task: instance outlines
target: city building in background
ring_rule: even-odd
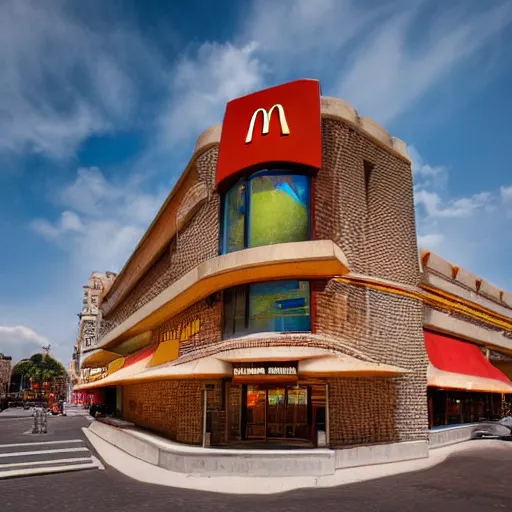
[[[299,80],[233,100],[227,106],[223,124],[200,134],[189,163],[132,255],[98,300],[96,314],[81,317],[91,322],[81,327],[74,360],[76,393],[94,394],[94,400],[103,404],[104,414],[117,416],[182,443],[219,445],[244,446],[257,443],[339,447],[412,441],[427,444],[428,429],[441,425],[470,422],[502,415],[512,390],[512,296],[429,251],[419,251],[417,245],[411,162],[405,144],[341,99],[320,96],[320,84],[314,80]]]
[[[80,369],[80,362],[82,357],[95,349],[97,342],[97,338],[98,326],[100,318],[100,305],[103,298],[110,288],[115,278],[116,274],[111,272],[99,273],[101,272],[93,272],[88,281],[83,287],[83,292],[81,310],[78,315],[79,321],[77,341],[75,345],[72,358],[69,369],[69,374],[73,387],[80,383],[91,382],[105,373],[106,368],[96,368],[92,370],[90,368]],[[87,401],[87,393],[71,392],[69,399],[71,403],[83,403]]]
[[[0,353],[0,398],[4,398],[8,395],[10,391],[10,387],[12,367],[12,357]]]

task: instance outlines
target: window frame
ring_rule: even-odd
[[[227,224],[227,213],[226,200],[227,196],[235,187],[244,186],[244,206],[245,204],[244,220],[243,249],[237,249],[240,250],[249,249],[249,234],[251,214],[252,207],[251,203],[250,184],[253,179],[264,176],[302,176],[306,178],[308,187],[307,222],[307,241],[312,240],[313,232],[313,176],[310,170],[292,167],[279,169],[267,168],[255,171],[244,175],[231,184],[221,195],[221,213],[220,217],[221,221],[219,241],[219,255],[229,254],[226,250],[228,233],[226,228]]]
[[[228,288],[223,290],[222,305],[222,318],[221,322],[222,328],[222,339],[227,340],[250,335],[264,333],[277,333],[296,334],[313,333],[313,312],[312,299],[313,293],[312,281],[307,279],[278,279],[253,283],[249,283]],[[309,330],[286,330],[266,331],[252,330],[249,328],[250,318],[250,308],[251,284],[264,284],[272,282],[281,282],[279,281],[290,282],[288,281],[304,282],[308,283],[308,288],[309,322]],[[244,290],[244,326],[243,330],[236,332],[232,328],[228,334],[226,331],[226,292],[231,293],[231,307],[233,307],[232,315],[234,319],[235,303],[234,299],[237,289]]]

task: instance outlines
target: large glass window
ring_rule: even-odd
[[[311,330],[310,311],[310,298],[309,281],[275,281],[273,282],[259,283],[232,288],[224,291],[224,337],[260,332],[306,332]]]
[[[230,189],[226,195],[224,201],[224,252],[228,253],[245,248],[245,214],[246,196],[245,191],[246,187],[246,183],[239,183]]]
[[[289,242],[302,241],[310,239],[310,180],[309,176],[298,174],[294,175],[279,171],[270,171],[266,170],[253,174],[249,179],[240,181],[226,193],[224,200],[223,253],[227,253],[245,248]]]

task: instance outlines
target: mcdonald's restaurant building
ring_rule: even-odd
[[[212,446],[345,446],[414,441],[427,443],[428,429],[438,424],[472,422],[478,415],[499,415],[512,385],[506,373],[512,351],[512,296],[427,251],[418,252],[411,166],[405,144],[338,98],[321,97],[318,81],[301,79],[228,102],[222,126],[215,126],[199,136],[189,163],[133,254],[101,299],[96,341],[80,351],[81,368],[103,368],[101,380],[78,384],[75,389],[102,392],[108,413],[182,443],[199,444],[206,438]],[[492,353],[502,362],[501,370],[493,364]]]

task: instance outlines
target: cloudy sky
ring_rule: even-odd
[[[76,335],[83,286],[92,271],[119,271],[178,177],[190,155],[196,136],[210,125],[221,122],[226,100],[278,83],[304,77],[321,79],[323,93],[350,101],[361,114],[375,118],[394,135],[406,141],[414,161],[419,242],[506,289],[512,289],[509,261],[512,245],[512,151],[510,123],[512,116],[512,2],[503,0],[279,0],[190,0],[186,3],[145,0],[68,2],[64,1],[0,0],[0,313],[0,350],[19,360],[51,342],[53,353],[64,362],[69,361]]]

